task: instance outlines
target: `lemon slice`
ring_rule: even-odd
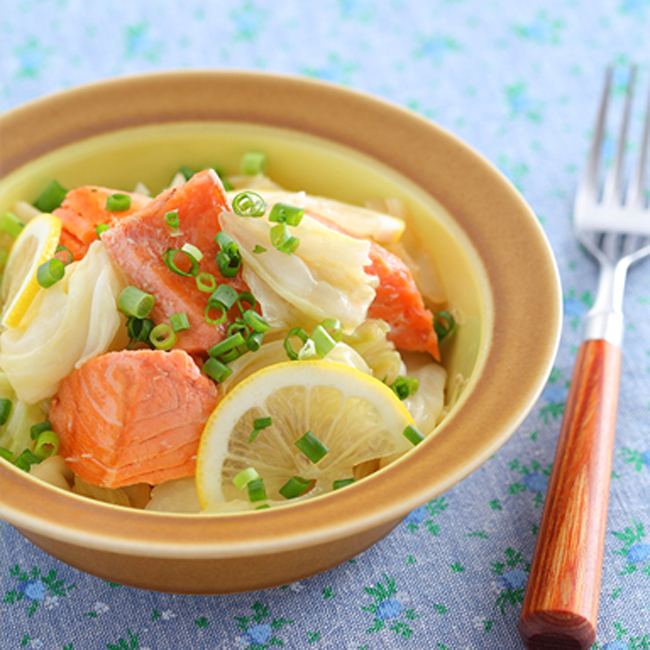
[[[39,266],[54,256],[58,244],[61,231],[61,221],[56,217],[50,214],[43,213],[31,220],[23,229],[17,238],[12,247],[7,260],[3,277],[1,292],[4,303],[1,322],[4,327],[13,328],[19,326],[22,319],[38,291],[37,271]]]
[[[223,398],[209,419],[203,432],[197,456],[196,483],[200,504],[204,510],[226,512],[255,509],[260,503],[250,503],[246,487],[240,490],[232,480],[241,472],[252,467],[263,480],[269,506],[283,505],[331,491],[334,481],[353,478],[365,466],[407,451],[414,446],[402,433],[413,421],[408,411],[391,390],[380,381],[356,369],[340,364],[317,360],[284,362],[260,370],[245,379]],[[311,462],[295,444],[309,431],[329,450],[318,462]],[[295,475],[310,483],[310,489],[296,499],[287,500],[279,491]],[[273,422],[250,442],[255,420],[269,417]]]

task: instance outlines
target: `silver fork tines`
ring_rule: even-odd
[[[577,235],[581,242],[599,261],[601,269],[598,291],[594,306],[586,318],[584,340],[603,339],[620,346],[622,342],[623,326],[622,308],[625,279],[629,265],[650,254],[650,207],[645,207],[645,179],[650,133],[650,88],[649,90],[638,161],[625,191],[625,151],[632,108],[634,88],[637,72],[635,67],[630,67],[616,154],[612,165],[608,172],[601,192],[600,173],[603,144],[611,93],[614,69],[610,67],[607,72],[606,80],[589,158],[575,200],[574,219]]]

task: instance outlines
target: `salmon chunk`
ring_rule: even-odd
[[[104,487],[114,488],[140,483],[155,485],[167,480],[194,475],[199,440],[205,423],[218,401],[216,386],[199,369],[189,355],[183,351],[136,350],[107,353],[90,360],[63,380],[58,393],[53,400],[49,418],[53,429],[61,439],[60,452],[69,468],[84,481]]]
[[[98,239],[96,229],[101,223],[111,227],[122,219],[141,209],[151,201],[149,197],[139,194],[122,192],[117,190],[96,186],[83,186],[68,192],[61,206],[52,213],[62,221],[62,228],[60,244],[65,246],[72,252],[74,261],[82,259],[91,244]],[[110,211],[106,209],[106,203],[108,196],[116,193],[128,195],[131,199],[129,209],[122,211]]]
[[[227,284],[240,292],[248,288],[241,277],[241,269],[234,278],[222,278],[215,258],[220,249],[214,238],[220,230],[218,216],[229,208],[222,183],[214,171],[209,169],[196,174],[183,185],[166,190],[140,211],[123,220],[102,235],[102,240],[115,263],[120,267],[129,283],[154,296],[155,302],[151,317],[156,324],[168,321],[171,315],[183,312],[187,315],[191,329],[178,332],[176,347],[194,354],[200,354],[225,338],[230,319],[219,325],[209,324],[204,317],[210,293],[198,290],[195,277],[186,277],[173,272],[165,263],[163,256],[168,249],[181,249],[187,243],[199,249],[203,256],[199,263],[198,272],[212,274],[218,284]],[[178,214],[179,225],[176,230],[167,224],[166,215],[174,211]],[[180,269],[184,256],[178,255],[178,265]],[[233,318],[237,309],[236,305],[232,312]]]

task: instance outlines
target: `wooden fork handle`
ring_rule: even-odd
[[[580,346],[570,388],[527,588],[519,624],[519,632],[527,648],[534,650],[587,650],[595,641],[613,449],[621,360],[621,348],[604,340],[587,340]]]

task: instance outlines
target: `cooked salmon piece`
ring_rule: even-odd
[[[101,224],[105,224],[111,227],[124,218],[138,211],[152,200],[148,197],[140,194],[130,193],[98,186],[82,186],[68,192],[61,206],[52,213],[62,221],[62,230],[60,240],[60,244],[65,246],[72,252],[74,260],[80,260],[86,253],[89,247],[98,237],[95,229]],[[116,193],[128,195],[131,199],[129,210],[123,211],[110,211],[106,209],[106,201],[109,196]]]
[[[102,240],[112,258],[121,269],[129,283],[154,296],[156,302],[150,316],[155,323],[167,322],[171,315],[182,312],[186,313],[191,329],[178,332],[175,347],[193,353],[200,354],[225,338],[228,326],[238,313],[236,304],[232,309],[226,322],[215,326],[205,321],[205,313],[210,293],[200,291],[197,287],[195,277],[185,277],[170,270],[162,258],[167,249],[181,249],[186,242],[199,249],[203,255],[199,263],[199,273],[210,273],[219,284],[227,284],[240,292],[247,289],[240,272],[233,278],[223,278],[215,261],[220,248],[213,237],[220,231],[218,216],[222,212],[230,209],[220,179],[211,168],[196,174],[183,185],[166,190],[140,211],[122,220],[114,227],[102,234]],[[176,231],[167,224],[165,217],[172,210],[178,213],[179,226]],[[177,266],[181,267],[183,256],[179,254]]]
[[[437,335],[433,327],[433,314],[426,308],[422,295],[417,287],[410,270],[403,260],[374,241],[370,241],[369,257],[371,261],[364,269],[367,274],[379,278],[375,297],[368,310],[368,317],[384,320],[391,328],[387,336],[398,348],[409,351],[429,352],[439,362],[440,356]],[[309,211],[309,215],[328,227],[353,237],[356,236],[327,218]]]
[[[53,429],[61,439],[60,451],[68,467],[81,479],[94,485],[115,488],[140,483],[155,485],[167,480],[194,475],[199,440],[205,423],[218,401],[216,385],[202,373],[185,351],[136,350],[106,353],[88,361],[64,379],[52,403],[49,419]]]

